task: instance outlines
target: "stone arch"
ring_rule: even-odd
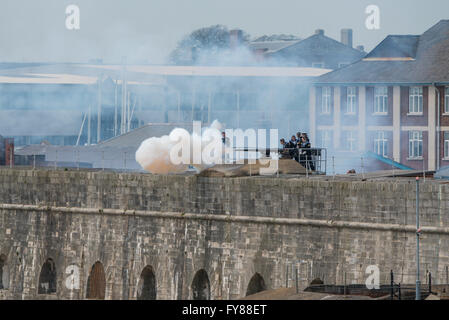
[[[193,300],[210,300],[210,284],[209,279],[207,273],[204,269],[199,269],[201,270],[197,271],[193,279],[191,287],[192,290]]]
[[[140,276],[137,292],[137,300],[156,300],[157,291],[156,288],[156,279],[154,271],[151,265],[147,265],[143,270]]]
[[[313,279],[310,284],[311,285],[322,285],[325,283],[318,277],[314,279]]]
[[[86,298],[90,299],[105,300],[106,279],[103,265],[100,261],[96,261],[92,267],[90,273],[88,277],[86,293]]]
[[[9,269],[7,263],[7,259],[5,255],[1,253],[0,258],[0,290],[3,289],[8,289],[9,287]]]
[[[38,289],[38,294],[49,294],[56,293],[57,279],[55,263],[52,258],[48,258],[42,266],[39,278]]]
[[[246,296],[248,296],[266,290],[266,287],[265,282],[263,278],[260,274],[256,272],[252,277],[249,282],[247,289]]]

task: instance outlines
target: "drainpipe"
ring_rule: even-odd
[[[440,92],[437,87],[435,82],[434,84],[433,84],[437,94],[437,126],[436,130],[437,134],[437,148],[436,152],[437,158],[436,170],[439,170],[440,166],[440,116],[441,118],[440,111]]]

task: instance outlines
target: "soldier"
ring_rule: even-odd
[[[312,160],[312,154],[311,150],[303,150],[306,149],[310,149],[311,145],[308,138],[306,133],[301,134],[301,141],[299,144],[300,149],[301,147],[300,161],[301,165],[302,165],[313,171],[315,170],[315,167]]]

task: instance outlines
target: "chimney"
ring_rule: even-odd
[[[356,47],[356,49],[362,52],[364,52],[364,46],[362,45],[360,45]]]
[[[324,30],[322,29],[317,29],[316,31],[315,29],[315,34],[318,35],[324,35]]]
[[[229,44],[230,48],[233,49],[237,47],[242,44],[243,40],[242,30],[236,29],[229,31],[229,37],[230,35]]]
[[[351,29],[342,29],[341,32],[341,43],[342,43],[352,48],[353,46],[353,30]]]

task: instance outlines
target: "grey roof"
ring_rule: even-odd
[[[260,50],[264,50],[264,53],[273,53],[295,44],[301,41],[301,40],[297,39],[299,40],[287,41],[283,40],[273,41],[254,41],[250,43],[249,44],[250,49],[255,50],[253,51]]]
[[[420,36],[416,35],[389,35],[364,58],[389,57],[410,57],[415,58],[419,40]]]
[[[407,36],[403,37],[393,36],[388,37],[377,46],[365,59],[343,68],[324,75],[318,78],[315,83],[415,83],[419,84],[444,83],[449,83],[449,20],[442,20],[422,34],[418,40],[417,36]],[[418,44],[414,50],[414,43]]]
[[[28,145],[20,147],[17,147],[14,152],[17,155],[27,156],[36,155],[45,155],[46,151],[46,150],[48,146],[44,144],[39,144],[41,145]]]
[[[268,56],[279,59],[294,60],[298,62],[303,62],[312,61],[316,62],[320,59],[324,61],[328,60],[351,63],[357,61],[363,58],[366,54],[365,52],[355,49],[338,41],[326,36],[322,34],[315,34],[303,40],[269,54]]]
[[[156,123],[152,124],[150,123],[124,134],[99,143],[98,146],[105,147],[134,147],[137,149],[143,141],[151,137],[159,137],[164,135],[168,135],[173,129],[178,128],[183,128],[189,131],[193,130],[192,129],[192,123]]]

